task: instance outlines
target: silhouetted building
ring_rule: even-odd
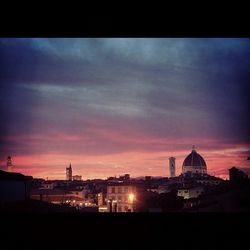
[[[183,163],[182,169],[182,173],[185,174],[206,174],[207,172],[207,168],[206,163],[202,156],[196,152],[196,151],[193,145],[193,147],[192,152],[186,157]]]
[[[130,175],[129,174],[125,174],[124,176],[124,180],[127,181],[131,180],[130,179]]]
[[[145,176],[145,181],[151,181],[152,180],[152,176]]]
[[[117,181],[127,181],[125,182],[130,181],[130,175],[128,174],[124,174],[126,175],[119,176],[119,178],[117,178]]]
[[[246,173],[239,169],[235,167],[233,167],[229,169],[229,180],[232,181],[237,181],[241,180],[248,179],[248,175]]]
[[[169,160],[169,169],[170,177],[175,177],[175,158],[174,157],[170,157]]]
[[[73,176],[72,177],[73,181],[81,181],[82,180],[82,176],[80,175],[75,175]]]
[[[19,173],[11,173],[4,171],[0,170],[0,203],[11,202],[24,201],[29,199],[30,197],[30,186],[32,178],[31,176],[25,176]]]
[[[13,168],[11,156],[8,156],[7,158],[7,162],[6,167],[7,165],[7,170],[8,172],[12,172],[12,168]]]
[[[71,181],[72,181],[72,168],[70,163],[70,165],[67,169],[66,167],[66,180]]]
[[[57,185],[57,183],[52,181],[46,181],[41,184],[41,189],[54,189]]]

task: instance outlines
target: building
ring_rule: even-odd
[[[19,173],[11,173],[4,171],[0,170],[0,205],[1,203],[12,202],[16,202],[29,200],[30,196],[30,186],[32,178],[31,176],[25,176]]]
[[[248,179],[248,175],[246,173],[239,169],[235,167],[233,167],[229,169],[229,180],[232,181],[237,181],[241,180]]]
[[[40,189],[54,189],[57,185],[57,183],[53,181],[46,181],[42,183]]]
[[[101,192],[97,194],[97,202],[98,206],[103,206],[105,203],[105,197],[103,192]]]
[[[151,181],[152,180],[152,176],[145,176],[145,181]]]
[[[170,177],[175,177],[175,158],[174,157],[170,157],[169,160],[169,169]]]
[[[182,188],[184,189],[179,189],[177,193],[177,196],[182,197],[185,199],[197,198],[198,197],[202,194],[203,194],[204,190],[204,188],[202,187],[195,187],[186,189]]]
[[[82,176],[80,175],[75,175],[73,176],[72,177],[73,181],[81,181],[82,180]]]
[[[166,193],[170,192],[169,186],[167,185],[159,185],[158,189],[158,193],[161,194],[162,193]]]
[[[199,176],[201,177],[196,179],[196,183],[197,183],[203,186],[216,186],[222,183],[224,180],[220,178],[214,176],[206,175],[201,175],[203,176]]]
[[[7,172],[12,172],[13,167],[12,162],[11,156],[8,156],[7,158],[7,162],[6,166],[7,168]]]
[[[207,168],[206,163],[202,156],[196,152],[193,145],[193,147],[192,152],[186,157],[183,163],[182,170],[182,172],[184,175],[189,174],[207,174]]]
[[[72,181],[72,171],[71,162],[70,165],[67,169],[66,167],[66,180],[68,181]]]
[[[106,197],[104,193],[103,192],[99,192],[97,195],[97,199],[98,209],[99,212],[108,212],[108,208],[105,199],[106,201],[105,197]]]
[[[68,190],[60,189],[33,189],[31,192],[31,198],[35,200],[38,200],[52,203],[57,204],[64,204],[64,203],[68,204],[72,206],[77,206],[77,205],[81,206],[86,203],[85,197],[85,193],[84,189],[79,190],[77,189]]]
[[[136,191],[136,187],[132,185],[120,184],[116,184],[108,185],[107,188],[107,199],[108,211],[111,212],[134,212],[135,208],[136,196],[137,192]]]

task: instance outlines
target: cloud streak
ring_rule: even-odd
[[[156,154],[163,157],[185,151],[187,155],[191,145],[196,144],[204,151],[209,159],[214,156],[219,162],[218,173],[225,170],[233,161],[219,159],[213,152],[217,150],[229,150],[240,145],[250,146],[249,116],[250,84],[249,86],[250,50],[249,39],[123,39],[0,39],[0,80],[1,84],[0,101],[1,120],[0,127],[0,162],[4,161],[7,154],[14,154],[19,159],[26,159],[32,171],[32,157],[51,155],[60,155],[66,165],[74,157],[81,163],[83,158],[95,157],[96,160],[111,156],[117,161],[111,164],[106,163],[105,172],[109,176],[121,166],[123,171],[143,175],[152,168],[152,175],[165,174],[167,161],[155,161],[155,163],[146,160]],[[118,155],[138,154],[138,161],[123,166]],[[85,174],[94,177],[99,165],[92,161],[83,163],[86,168]],[[58,168],[64,168],[63,163],[51,158],[51,166],[47,164],[43,173],[51,173]],[[246,164],[238,159],[235,164]],[[16,164],[24,165],[22,161]],[[184,153],[179,157],[184,158]]]

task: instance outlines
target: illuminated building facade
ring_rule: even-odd
[[[108,212],[108,208],[106,203],[105,200],[105,194],[103,192],[99,192],[97,195],[97,199],[98,209],[99,212]]]
[[[174,157],[170,157],[169,160],[169,167],[170,177],[175,177],[175,158]]]
[[[107,203],[108,211],[111,212],[134,212],[135,208],[136,196],[136,187],[132,185],[118,184],[115,185],[113,184],[109,186],[107,186]]]
[[[183,189],[179,189],[177,194],[179,197],[183,197],[185,199],[196,198],[198,197],[203,193],[204,189],[203,187],[193,187],[195,188]]]
[[[104,195],[105,194],[101,192],[97,194],[97,202],[98,206],[103,206],[105,202]]]
[[[48,202],[56,204],[60,204],[67,203],[71,205],[71,206],[82,205],[86,202],[85,197],[85,192],[83,189],[79,190],[73,190],[53,189],[33,189],[31,192],[31,199],[39,200]]]
[[[71,181],[72,181],[72,168],[70,163],[70,165],[67,169],[66,167],[66,180]]]

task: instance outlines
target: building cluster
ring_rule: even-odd
[[[74,180],[73,181],[77,180],[75,181],[79,181],[83,178],[82,177],[81,175],[73,175],[73,171],[71,166],[71,162],[69,166],[69,167],[66,168],[66,180],[70,181]]]
[[[205,160],[193,147],[192,151],[184,160],[182,166],[182,173],[176,177],[175,157],[169,157],[169,177],[156,177],[148,176],[137,178],[132,178],[127,174],[117,177],[110,177],[104,180],[103,179],[83,180],[81,176],[73,174],[72,166],[66,167],[66,180],[51,180],[37,179],[30,177],[26,177],[20,174],[1,171],[0,176],[0,184],[1,190],[5,190],[4,194],[0,193],[0,202],[7,202],[12,200],[29,199],[39,202],[53,204],[61,207],[74,209],[74,211],[85,212],[154,212],[198,210],[201,211],[210,211],[209,209],[219,210],[223,205],[220,204],[221,200],[227,200],[231,193],[237,193],[237,197],[241,197],[241,200],[249,200],[250,188],[248,177],[243,171],[235,167],[229,169],[229,175],[230,179],[226,181],[208,174]],[[7,158],[7,166],[12,166],[11,162],[11,158]],[[245,195],[238,194],[239,190],[245,190]],[[237,189],[240,182],[243,187],[242,189]],[[18,187],[18,190],[14,191],[14,187]],[[250,206],[246,205],[248,210]]]

